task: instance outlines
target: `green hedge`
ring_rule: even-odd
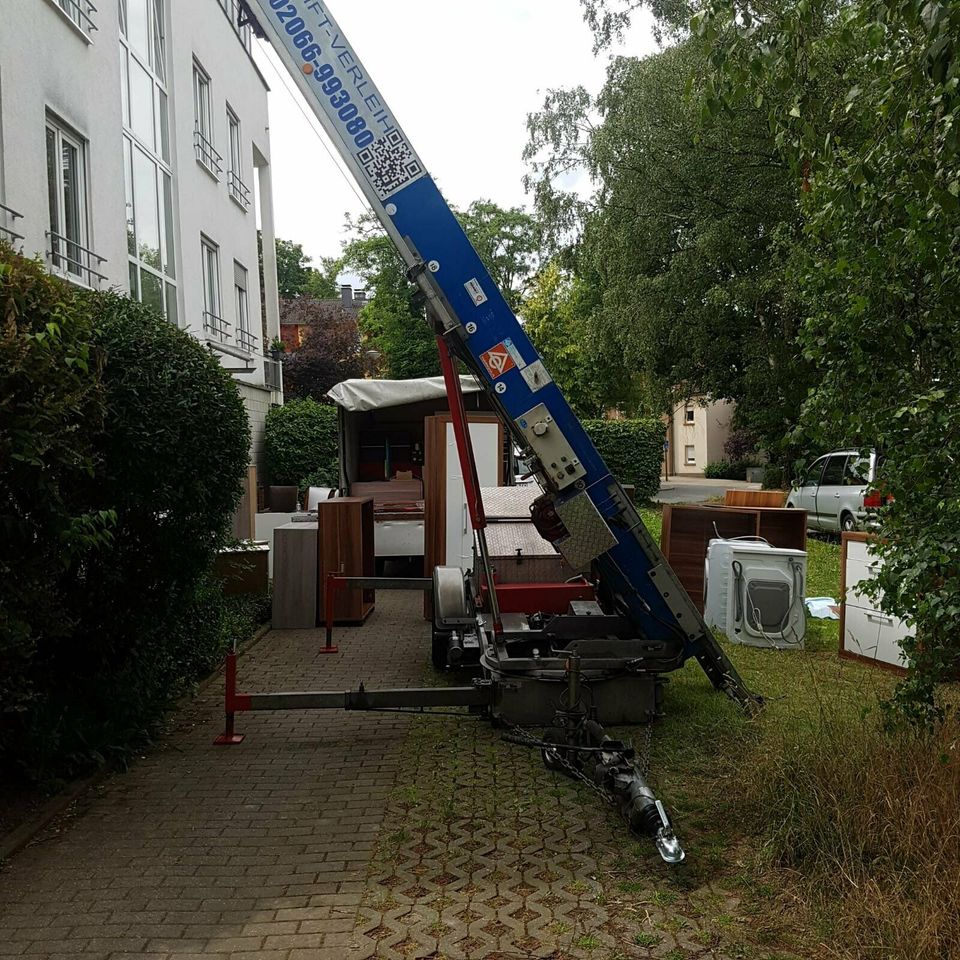
[[[708,479],[715,479],[745,481],[748,468],[763,466],[757,460],[729,461],[724,460],[711,463],[704,468],[704,476]]]
[[[302,490],[311,485],[333,487],[339,487],[338,411],[336,407],[319,403],[312,399],[301,399],[271,410],[267,417],[265,439],[265,462],[268,478],[273,485],[299,486]]]
[[[249,425],[235,384],[207,348],[145,307],[117,294],[83,291],[47,276],[41,265],[0,248],[0,403],[0,524],[5,548],[0,553],[0,765],[44,778],[74,774],[113,752],[121,753],[148,735],[172,699],[216,662],[231,634],[229,609],[207,577],[215,551],[228,533],[249,454]]]
[[[621,483],[635,485],[638,502],[650,499],[658,492],[660,485],[660,476],[663,466],[665,427],[662,421],[653,418],[628,420],[585,420],[583,424],[588,434],[615,477]]]

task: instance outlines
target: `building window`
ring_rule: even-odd
[[[96,11],[96,6],[89,0],[55,0],[57,5],[76,26],[88,36],[97,29],[93,16]]]
[[[251,353],[255,352],[258,339],[250,330],[248,286],[248,272],[245,267],[238,262],[234,260],[234,287],[236,330],[236,343],[243,349]]]
[[[695,445],[685,445],[685,461],[686,465],[695,465],[697,463]]]
[[[202,274],[204,301],[203,326],[207,336],[221,342],[227,338],[227,324],[222,317],[220,290],[219,247],[206,237],[201,235]]]
[[[691,424],[695,422],[695,409],[691,406],[687,406],[685,409],[685,423]]]
[[[48,244],[47,253],[52,270],[82,285],[93,286],[106,277],[97,269],[105,260],[88,249],[88,229],[86,143],[82,138],[48,115],[45,132],[49,219]]]
[[[120,32],[126,43],[159,79],[162,83],[166,83],[165,40],[163,29],[163,0],[118,0],[118,9]]]
[[[194,60],[193,71],[193,81],[195,128],[195,150],[197,161],[218,180],[222,172],[222,156],[214,149],[210,81],[209,76],[198,62]]]
[[[119,0],[122,109],[124,129],[124,158],[130,294],[164,314],[171,323],[178,324],[172,169],[170,165],[170,147],[162,0]]]
[[[228,105],[227,110],[227,117],[229,141],[229,166],[227,179],[230,195],[245,211],[250,207],[250,190],[243,181],[242,144],[240,121]]]

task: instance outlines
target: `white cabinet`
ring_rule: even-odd
[[[460,566],[464,570],[473,568],[473,530],[469,515],[464,482],[452,423],[446,423],[446,565]],[[470,422],[469,427],[480,487],[494,487],[498,485],[500,460],[501,428],[499,423],[483,422]]]
[[[869,535],[861,533],[844,533],[842,543],[843,604],[840,623],[840,647],[842,655],[902,669],[906,668],[906,660],[899,642],[910,633],[909,627],[901,620],[891,617],[878,609],[879,600],[866,596],[862,586],[875,577],[882,562],[872,549]]]

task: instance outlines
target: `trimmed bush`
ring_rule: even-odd
[[[705,478],[713,479],[746,481],[747,477],[747,468],[762,466],[767,469],[766,465],[762,464],[755,460],[733,461],[718,461],[707,465],[704,471]]]
[[[663,464],[665,433],[665,426],[660,420],[650,418],[627,420],[592,420],[582,421],[585,429],[612,473],[620,483],[635,485],[638,502],[648,500],[656,494],[660,487],[660,476]]]
[[[249,454],[249,426],[236,386],[209,351],[149,309],[116,294],[82,291],[47,276],[41,267],[6,250],[0,253],[0,301],[4,318],[0,380],[0,522],[5,533],[0,582],[0,762],[45,778],[73,774],[145,737],[174,698],[217,661],[230,630],[228,609],[207,579],[215,551],[227,536]]]
[[[267,474],[272,484],[288,486],[298,485],[302,490],[311,485],[333,487],[339,487],[339,449],[337,408],[311,399],[294,400],[268,412],[265,430],[265,458]]]
[[[65,603],[60,585],[73,567],[109,537],[113,517],[96,513],[83,497],[99,461],[96,439],[103,421],[103,392],[98,372],[103,359],[91,345],[92,315],[89,302],[78,289],[51,278],[40,263],[16,255],[9,246],[0,243],[0,541],[4,545],[0,553],[0,747],[19,725],[36,694],[33,662],[39,651],[65,643],[74,626],[75,614]]]
[[[787,485],[785,479],[785,473],[781,465],[769,464],[765,466],[762,485],[763,489],[776,490],[785,489]]]

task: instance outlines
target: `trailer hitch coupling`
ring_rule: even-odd
[[[675,864],[683,862],[685,855],[662,802],[658,800],[649,786],[637,760],[635,750],[630,744],[607,736],[601,724],[590,717],[580,698],[581,682],[579,655],[573,654],[567,664],[566,708],[558,710],[552,727],[546,731],[542,755],[547,767],[586,782],[618,809],[635,834],[652,838],[660,855],[666,863]]]

